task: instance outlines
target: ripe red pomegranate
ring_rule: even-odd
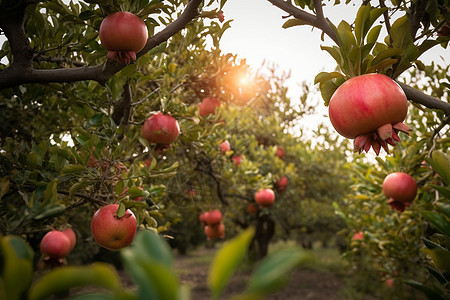
[[[169,115],[165,115],[161,113],[156,113],[147,119],[144,124],[142,128],[142,135],[150,144],[153,143],[165,145],[171,144],[173,142],[177,139],[180,132],[180,128],[178,123],[176,119]]]
[[[136,219],[134,215],[130,210],[126,210],[125,215],[119,218],[116,214],[119,204],[109,204],[98,209],[91,220],[91,232],[96,242],[103,247],[110,250],[119,250],[131,244],[136,233]]]
[[[221,103],[218,99],[209,97],[205,98],[204,98],[202,102],[199,105],[199,112],[200,116],[204,117],[211,114],[213,115],[216,113],[216,109],[218,109],[219,108]]]
[[[281,177],[277,182],[277,187],[278,191],[282,192],[285,191],[288,184],[288,178],[284,176],[285,177]]]
[[[209,225],[213,225],[218,224],[222,222],[222,213],[218,210],[212,210],[214,211],[209,211],[204,217],[205,222]]]
[[[383,191],[384,195],[388,198],[388,203],[392,208],[402,212],[409,206],[416,196],[417,192],[417,184],[413,177],[405,173],[401,172],[394,172],[385,177],[383,184]]]
[[[69,238],[66,234],[61,231],[56,230],[52,230],[45,235],[42,239],[40,245],[40,249],[41,253],[48,256],[52,258],[58,259],[63,258],[67,256],[71,250],[71,242]]]
[[[400,131],[407,133],[412,129],[402,123],[407,115],[408,106],[407,99],[404,92],[398,84],[390,78],[381,74],[365,74],[350,79],[345,82],[336,90],[331,99],[329,105],[329,114],[332,125],[341,135],[347,138],[354,139],[354,151],[360,153],[364,151],[368,152],[372,146],[377,155],[379,154],[381,147],[389,154],[387,143],[395,147],[395,142],[401,142],[397,134]]]
[[[208,239],[219,238],[223,239],[225,236],[225,227],[223,223],[218,223],[220,224],[212,225],[206,225],[205,228],[205,233],[208,238]]]
[[[131,62],[136,60],[136,53],[140,51],[145,47],[148,37],[148,31],[145,23],[137,16],[129,12],[122,11],[106,16],[100,26],[99,35],[102,46],[109,51],[107,57],[110,59],[116,59],[121,62],[128,64]]]
[[[240,165],[242,157],[242,155],[236,155],[238,156],[233,156],[232,159],[235,163],[236,165]]]
[[[208,214],[210,213],[208,212],[204,212],[200,214],[199,217],[200,222],[204,225],[207,225],[206,219]]]
[[[256,203],[262,207],[269,207],[273,205],[275,199],[275,195],[272,189],[261,189],[256,192],[255,192],[254,196]]]
[[[278,146],[277,145],[276,156],[280,158],[280,159],[284,157],[285,153],[284,149],[282,147]]]
[[[69,239],[70,243],[70,251],[72,251],[76,244],[76,236],[72,228],[68,228],[62,231]]]
[[[360,232],[355,233],[352,238],[352,240],[364,240],[364,234],[361,230]]]
[[[223,154],[227,153],[226,152],[231,150],[231,148],[230,144],[228,140],[226,140],[220,144],[220,149]]]

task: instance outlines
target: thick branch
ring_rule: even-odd
[[[332,39],[335,43],[339,45],[339,42],[336,34],[329,23],[324,17],[322,12],[321,1],[316,0],[314,2],[318,16],[309,13],[296,7],[290,3],[282,0],[268,0],[268,1],[282,10],[288,13],[294,17],[312,25],[312,26],[316,27],[320,29]]]
[[[14,60],[11,66],[0,72],[0,89],[11,87],[26,83],[39,83],[62,82],[68,83],[85,80],[93,80],[105,85],[107,80],[127,65],[117,62],[108,60],[105,64],[96,66],[73,68],[51,69],[45,70],[32,68],[31,63],[32,55],[26,58],[27,64],[22,63],[19,65],[17,59],[21,54],[17,50],[13,49]],[[148,51],[166,41],[182,29],[199,14],[198,7],[202,1],[200,0],[191,0],[179,18],[149,39],[143,50],[137,54],[137,58],[147,53]],[[24,32],[23,26],[19,27],[15,24],[11,34],[6,35],[12,46],[15,36],[19,35],[21,40],[28,40]],[[3,24],[14,24],[7,22],[2,22],[0,25],[6,31]]]
[[[446,115],[450,115],[450,104],[446,102],[437,99],[433,97],[423,93],[403,83],[399,82],[397,82],[401,87],[404,91],[408,99],[413,102],[426,106],[427,108],[434,109],[439,109],[443,111]]]

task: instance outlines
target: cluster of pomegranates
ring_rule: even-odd
[[[354,77],[344,82],[334,93],[329,102],[329,115],[331,123],[338,133],[347,138],[354,139],[354,151],[361,153],[363,151],[368,152],[372,147],[377,155],[380,153],[381,147],[389,154],[388,144],[394,146],[401,140],[398,135],[399,131],[407,133],[412,129],[402,123],[407,115],[408,105],[405,93],[397,83],[386,75],[378,74],[365,74]]]
[[[200,214],[199,219],[205,227],[204,230],[208,240],[211,239],[219,238],[223,239],[225,236],[225,227],[223,223],[222,222],[222,214],[218,209],[210,211],[204,212]]]

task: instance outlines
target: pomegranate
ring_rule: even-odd
[[[225,227],[223,223],[218,223],[220,224],[212,225],[206,225],[205,228],[205,233],[208,238],[208,239],[219,238],[223,239],[225,236]]]
[[[261,189],[254,193],[254,198],[257,204],[261,206],[262,207],[269,207],[273,205],[275,199],[275,195],[272,189]]]
[[[285,153],[284,149],[279,146],[277,146],[276,155],[276,156],[280,158],[280,159],[284,157]]]
[[[110,250],[119,250],[131,244],[134,239],[137,224],[135,216],[131,210],[127,209],[124,216],[118,217],[116,214],[119,204],[110,204],[102,207],[96,211],[91,221],[91,231],[95,241],[101,246]]]
[[[277,182],[277,187],[278,191],[283,192],[285,191],[288,184],[288,178],[284,176],[285,177],[281,177]]]
[[[140,51],[145,47],[148,37],[148,31],[145,23],[138,17],[132,13],[123,11],[106,16],[100,26],[99,35],[102,46],[109,51],[107,57],[110,59],[114,59],[127,64],[136,60],[136,53]]]
[[[204,212],[200,214],[199,217],[200,222],[204,225],[207,225],[206,218],[207,220],[207,214],[208,216],[209,212]]]
[[[69,239],[70,243],[70,251],[72,251],[76,244],[76,236],[72,228],[66,228],[66,229],[62,231]]]
[[[231,148],[230,144],[228,140],[226,140],[220,144],[220,149],[223,154],[227,153],[226,152],[231,150]]]
[[[329,105],[329,114],[332,125],[338,133],[347,138],[354,139],[354,151],[360,153],[363,151],[368,152],[372,146],[377,155],[379,154],[381,147],[389,154],[387,143],[393,146],[400,141],[397,133],[400,131],[408,133],[411,129],[403,123],[407,113],[408,107],[407,99],[405,94],[399,85],[389,77],[381,74],[364,74],[350,79],[345,82],[336,90],[331,99]]]
[[[205,222],[209,225],[213,225],[218,224],[222,222],[222,213],[218,210],[212,210],[214,211],[209,211],[204,217]]]
[[[405,173],[401,172],[394,172],[385,177],[383,184],[383,191],[384,195],[388,198],[388,203],[392,208],[402,212],[409,206],[416,196],[417,192],[417,184],[413,177]]]
[[[208,98],[204,98],[202,102],[199,105],[199,112],[200,116],[204,117],[211,114],[213,115],[216,113],[216,109],[218,109],[219,108],[221,103],[220,102],[219,100],[215,98],[207,97]]]
[[[240,165],[242,157],[242,155],[236,155],[238,156],[234,156],[231,158],[235,163],[236,165]]]
[[[40,245],[40,249],[41,253],[46,255],[52,258],[58,259],[63,258],[67,256],[71,250],[72,243],[69,237],[66,233],[57,230],[53,230],[44,235],[41,241]]]
[[[352,240],[364,240],[364,234],[361,230],[360,232],[355,233],[352,238]]]
[[[161,113],[156,113],[147,119],[144,124],[142,130],[142,135],[149,143],[153,143],[165,145],[171,144],[173,142],[177,139],[180,132],[180,128],[178,123],[176,119],[169,115],[165,115]]]

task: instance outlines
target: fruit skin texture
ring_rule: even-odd
[[[221,239],[225,238],[225,227],[223,223],[218,223],[220,224],[213,225],[209,225],[205,226],[205,233],[209,240],[210,239],[217,238],[221,238]]]
[[[42,239],[40,245],[40,252],[52,258],[58,259],[63,258],[67,256],[71,250],[71,242],[68,236],[64,233],[56,230],[52,230],[45,235]]]
[[[76,236],[74,232],[71,228],[68,228],[62,231],[68,238],[70,242],[70,251],[72,251],[76,244]]]
[[[214,211],[209,211],[204,217],[204,221],[205,221],[207,225],[215,225],[221,223],[222,219],[222,213],[218,210],[212,210]]]
[[[116,59],[127,64],[128,64],[132,61],[136,60],[136,53],[140,51],[145,47],[148,37],[148,31],[145,23],[137,16],[129,12],[122,11],[106,16],[100,26],[99,35],[102,46],[109,51],[108,58],[112,59]]]
[[[230,144],[228,140],[225,141],[220,144],[220,149],[223,154],[227,153],[226,152],[231,150],[231,148]]]
[[[405,94],[399,85],[389,77],[381,74],[364,74],[350,79],[343,83],[334,93],[329,104],[329,114],[331,123],[338,133],[347,138],[354,139],[354,150],[360,153],[364,151],[368,152],[372,146],[378,156],[381,146],[389,154],[387,144],[395,146],[395,143],[401,141],[397,135],[398,131],[409,132],[410,128],[402,123],[407,115],[408,107],[407,99]]]
[[[273,205],[275,199],[275,195],[272,189],[261,189],[256,192],[255,192],[254,196],[256,203],[257,203],[262,207],[269,207]]]
[[[408,205],[413,201],[417,194],[417,184],[413,177],[405,173],[401,172],[395,172],[386,176],[383,182],[383,191],[384,195],[388,198],[388,203],[392,208],[397,210],[403,212]]]
[[[204,117],[211,114],[213,115],[216,113],[216,109],[217,109],[220,107],[221,103],[218,99],[210,97],[206,97],[208,98],[204,98],[202,102],[199,105],[199,112],[200,116]]]
[[[153,143],[165,145],[168,145],[175,141],[178,137],[180,132],[180,128],[177,120],[169,115],[165,115],[161,113],[156,113],[147,119],[144,124],[142,128],[142,135],[150,144]]]
[[[110,250],[119,250],[131,244],[136,233],[136,219],[133,213],[128,209],[123,217],[118,218],[116,214],[119,204],[109,204],[98,209],[91,220],[91,232],[96,242],[103,247]]]

